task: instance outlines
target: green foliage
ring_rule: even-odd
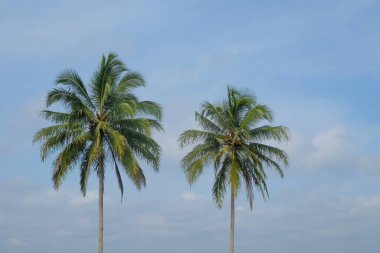
[[[202,112],[195,112],[195,119],[202,130],[187,130],[181,134],[178,141],[181,148],[191,144],[197,144],[182,160],[181,164],[184,169],[188,182],[193,184],[206,166],[213,165],[215,172],[215,180],[212,190],[213,197],[219,208],[221,208],[228,185],[235,197],[244,183],[251,210],[253,206],[254,195],[253,191],[255,186],[265,198],[269,195],[266,183],[267,176],[264,168],[272,168],[283,177],[283,171],[281,165],[288,166],[288,155],[281,149],[264,144],[263,141],[273,141],[280,142],[288,140],[288,128],[281,126],[259,125],[262,121],[270,123],[273,119],[272,113],[268,107],[257,103],[256,98],[247,91],[240,91],[228,86],[227,99],[215,105],[208,102],[202,103]]]
[[[104,168],[104,163],[108,161],[114,167],[120,190],[122,194],[124,189],[120,169],[125,172],[138,189],[145,186],[146,182],[144,174],[139,164],[139,159],[147,161],[158,172],[161,148],[152,137],[153,130],[161,131],[162,127],[160,123],[162,116],[162,109],[158,104],[151,101],[140,101],[133,93],[133,89],[146,85],[140,73],[130,71],[113,53],[102,57],[101,63],[88,86],[84,85],[79,75],[73,70],[69,69],[59,74],[56,80],[57,87],[48,92],[46,99],[46,108],[41,113],[42,117],[52,122],[53,125],[42,129],[35,134],[34,142],[41,142],[41,157],[43,162],[49,154],[58,152],[53,164],[54,168],[52,178],[55,188],[58,189],[68,172],[78,164],[80,168],[80,182],[81,192],[85,195],[89,176],[92,171],[98,172],[99,168]],[[49,110],[47,108],[57,103],[64,106],[65,112],[57,112]]]

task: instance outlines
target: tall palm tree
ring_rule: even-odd
[[[195,118],[202,130],[188,130],[182,133],[179,139],[179,143],[181,147],[191,144],[198,144],[182,159],[181,164],[184,169],[188,182],[192,185],[208,164],[214,166],[215,178],[212,190],[213,197],[218,207],[221,208],[228,186],[230,191],[231,205],[230,236],[230,253],[234,252],[235,199],[242,185],[244,184],[251,211],[253,206],[254,196],[254,185],[261,192],[264,198],[268,197],[268,191],[266,182],[267,176],[265,168],[269,167],[275,169],[283,178],[283,171],[280,165],[288,166],[288,158],[286,153],[282,150],[262,142],[274,140],[279,142],[288,140],[288,131],[286,127],[281,126],[259,125],[263,121],[272,122],[272,114],[268,107],[257,103],[255,97],[246,91],[240,91],[228,86],[227,99],[216,105],[207,102],[203,103],[201,113],[195,112]]]
[[[48,92],[46,99],[46,109],[41,112],[44,118],[51,121],[54,125],[42,129],[35,134],[33,142],[41,142],[41,158],[43,162],[52,153],[57,154],[53,164],[52,180],[57,191],[70,169],[78,165],[80,172],[80,185],[81,191],[85,197],[89,175],[92,171],[97,173],[99,184],[99,213],[98,252],[103,253],[103,209],[104,177],[106,164],[111,164],[114,168],[121,193],[123,195],[123,182],[120,170],[124,171],[138,189],[146,186],[146,179],[138,161],[143,159],[157,171],[159,167],[160,147],[152,137],[152,130],[162,130],[160,122],[162,115],[161,108],[158,104],[151,101],[141,101],[131,92],[134,88],[144,86],[144,79],[139,73],[131,71],[119,60],[115,54],[109,54],[107,57],[103,56],[100,65],[94,74],[88,86],[84,85],[76,71],[70,69],[61,73],[56,80],[57,87]],[[52,111],[47,108],[56,103],[63,106],[63,112]]]

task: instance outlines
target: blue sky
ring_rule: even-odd
[[[379,109],[380,75],[380,0],[280,1],[144,1],[0,1],[0,84],[2,89],[0,139],[0,253],[92,252],[96,250],[97,207],[96,178],[92,177],[88,195],[84,200],[80,194],[77,170],[70,173],[59,192],[54,191],[50,180],[51,166],[40,162],[38,145],[32,145],[32,136],[40,128],[49,124],[37,116],[44,105],[44,98],[58,73],[68,67],[76,69],[84,80],[89,80],[103,53],[114,52],[132,69],[141,72],[147,80],[147,88],[136,90],[139,97],[160,102],[165,109],[164,124],[167,133],[156,135],[163,148],[161,170],[158,175],[145,165],[148,187],[139,193],[128,184],[122,205],[116,182],[111,168],[106,176],[105,215],[105,252],[228,252],[229,212],[227,201],[222,211],[217,209],[211,198],[212,173],[208,170],[190,189],[178,163],[184,151],[179,151],[176,140],[182,131],[195,127],[194,112],[204,100],[213,102],[225,96],[227,83],[254,91],[260,102],[270,106],[275,114],[275,123],[291,128],[292,141],[281,145],[289,154],[291,163],[283,180],[273,173],[269,179],[270,197],[266,203],[257,195],[254,210],[250,212],[243,191],[237,203],[236,226],[236,252],[373,252],[379,249],[380,217],[380,116]]]

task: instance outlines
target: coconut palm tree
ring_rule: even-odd
[[[182,133],[179,139],[179,143],[181,148],[189,144],[198,144],[180,161],[190,185],[194,183],[205,167],[212,164],[215,174],[215,179],[212,190],[212,194],[217,206],[221,209],[226,192],[230,191],[231,210],[230,233],[230,253],[234,252],[235,199],[240,189],[244,184],[251,211],[253,206],[255,186],[261,192],[264,198],[268,197],[268,190],[266,182],[267,177],[266,168],[274,168],[283,178],[283,172],[281,165],[287,166],[288,162],[287,154],[283,150],[269,145],[264,141],[283,141],[288,140],[288,131],[286,127],[280,126],[260,125],[261,121],[272,122],[272,114],[267,106],[258,104],[254,96],[245,91],[240,91],[228,86],[227,99],[216,105],[207,102],[203,103],[201,113],[195,112],[195,119],[202,130],[188,130]]]
[[[115,54],[109,54],[107,57],[103,55],[100,65],[86,87],[75,70],[66,70],[59,75],[56,80],[56,87],[49,91],[46,98],[46,109],[42,111],[42,116],[54,124],[35,133],[34,142],[41,142],[41,158],[43,162],[51,153],[56,155],[53,165],[52,179],[55,189],[59,188],[63,180],[72,168],[78,167],[80,171],[80,186],[82,194],[86,196],[87,183],[91,172],[96,172],[99,182],[99,213],[98,252],[103,253],[103,209],[104,177],[106,165],[110,165],[114,168],[121,194],[123,196],[123,182],[121,174],[123,170],[139,190],[146,185],[146,179],[138,161],[145,160],[157,172],[159,168],[160,147],[152,137],[152,130],[162,130],[160,123],[162,115],[161,108],[158,104],[151,101],[141,101],[132,93],[133,89],[144,85],[144,79],[139,73],[131,71],[119,60]],[[48,110],[49,107],[56,104],[63,106],[61,112]]]

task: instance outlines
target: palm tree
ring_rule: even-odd
[[[35,134],[33,142],[41,142],[41,158],[44,162],[48,155],[55,153],[56,157],[53,163],[53,168],[52,180],[57,191],[70,169],[78,166],[80,170],[80,186],[82,194],[86,195],[87,183],[91,172],[96,172],[99,180],[99,213],[98,252],[103,253],[103,209],[104,177],[106,164],[112,164],[115,170],[119,188],[123,197],[123,183],[120,170],[124,171],[138,189],[146,186],[146,180],[142,169],[139,164],[138,160],[144,160],[158,172],[159,167],[160,147],[152,137],[152,130],[162,130],[160,123],[162,115],[161,108],[158,104],[151,101],[141,101],[131,92],[134,88],[144,86],[144,79],[139,73],[131,71],[119,60],[115,54],[109,54],[107,57],[103,56],[99,67],[93,76],[88,86],[84,85],[76,71],[70,69],[61,73],[56,80],[57,87],[48,92],[46,99],[46,109],[41,112],[44,118],[51,121],[54,125],[42,129]],[[64,112],[60,112],[49,110],[47,108],[57,103],[63,106]]]
[[[265,168],[269,167],[275,169],[283,178],[283,171],[280,164],[288,166],[288,158],[286,153],[282,150],[264,143],[262,141],[281,141],[288,140],[288,131],[286,127],[265,125],[258,126],[261,121],[272,122],[272,114],[268,107],[257,103],[255,97],[246,91],[240,91],[228,86],[227,99],[216,105],[207,102],[203,103],[201,113],[195,112],[195,118],[202,130],[188,130],[182,133],[179,139],[179,143],[181,148],[189,144],[198,144],[182,159],[181,163],[189,183],[193,184],[208,164],[214,166],[215,178],[212,190],[213,198],[219,208],[221,208],[228,186],[230,191],[231,203],[230,238],[230,252],[234,253],[234,240],[235,200],[242,185],[244,184],[251,211],[253,206],[254,194],[254,185],[260,191],[265,199],[269,196],[266,182],[267,176]]]

